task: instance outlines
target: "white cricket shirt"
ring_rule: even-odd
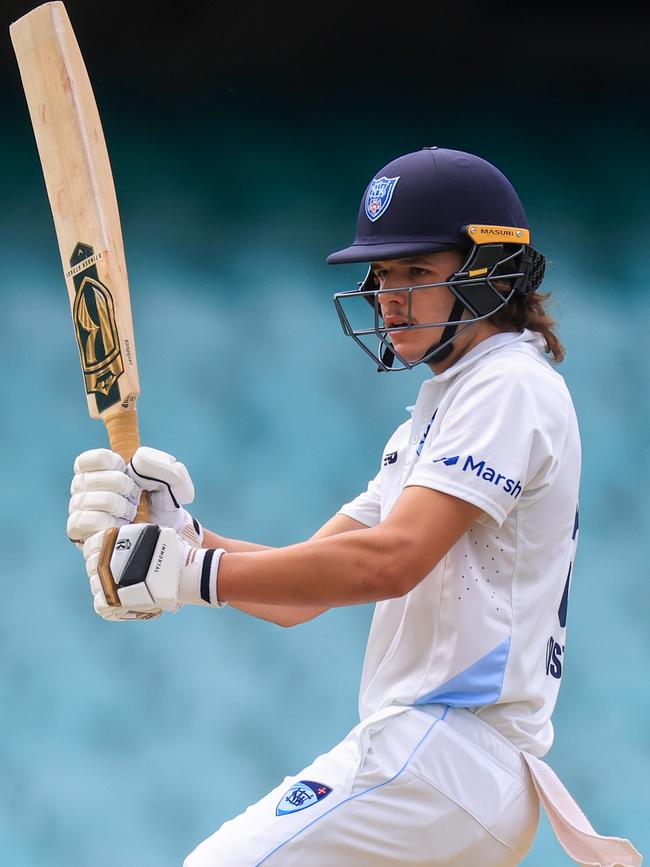
[[[521,749],[542,757],[554,740],[551,716],[557,699],[564,660],[567,605],[571,569],[578,532],[577,510],[581,456],[578,426],[572,401],[564,380],[543,357],[544,339],[534,332],[500,333],[481,342],[444,372],[423,383],[410,419],[396,430],[385,447],[379,472],[366,491],[339,511],[371,527],[387,517],[406,485],[428,486],[472,503],[483,510],[482,516],[413,591],[400,598],[377,602],[369,636],[360,690],[361,719],[387,705],[440,703],[470,708]]]

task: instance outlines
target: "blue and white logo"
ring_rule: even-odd
[[[383,177],[374,179],[369,186],[365,202],[365,212],[369,220],[373,222],[377,220],[386,211],[390,204],[395,187],[399,179],[399,176],[394,178]]]
[[[317,803],[331,793],[332,788],[324,784],[305,780],[301,780],[290,787],[278,804],[276,810],[276,815],[281,816],[305,809]]]
[[[465,458],[461,468],[463,472],[475,474],[480,479],[499,487],[514,498],[517,498],[522,492],[523,488],[520,480],[516,480],[508,477],[494,468],[487,465],[485,459],[476,459],[471,455],[467,455]],[[449,467],[458,465],[460,460],[463,456],[458,455],[449,457],[445,456],[433,460],[432,463],[441,463],[445,466]]]

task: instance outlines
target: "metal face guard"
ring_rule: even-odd
[[[435,283],[386,289],[377,288],[374,276],[370,269],[358,289],[334,293],[333,298],[343,330],[377,365],[379,371],[394,371],[410,369],[433,358],[461,332],[474,323],[487,319],[506,305],[516,293],[527,294],[539,286],[543,273],[544,257],[526,245],[518,246],[513,252],[504,256],[504,244],[473,245],[464,266],[446,281]],[[413,292],[445,285],[472,315],[468,318],[414,324],[412,320],[412,306]],[[396,351],[389,335],[397,331],[427,328],[444,328],[454,325],[452,337],[439,344],[435,344],[417,361],[409,362]],[[379,302],[381,294],[407,292],[407,320],[405,326],[385,327]],[[368,324],[367,305],[358,305],[358,310],[351,314],[351,305],[361,299],[373,308],[372,325]],[[502,280],[511,280],[511,288],[506,296],[494,284]],[[370,338],[378,338],[377,350],[368,345]],[[383,361],[392,356],[399,366]],[[513,260],[519,260],[514,268]]]

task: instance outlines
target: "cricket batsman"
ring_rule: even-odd
[[[520,863],[532,846],[542,803],[561,845],[578,864],[638,867],[642,858],[628,840],[598,835],[543,757],[554,742],[552,717],[564,669],[572,571],[579,529],[580,435],[571,396],[557,366],[565,354],[541,291],[545,257],[533,247],[530,226],[516,191],[501,171],[478,155],[440,147],[426,147],[398,157],[374,174],[362,197],[354,243],[328,256],[331,265],[366,263],[364,282],[334,297],[342,328],[384,374],[425,364],[430,370],[411,409],[377,457],[377,475],[307,541],[275,549],[209,532],[186,510],[195,490],[186,466],[167,453],[142,446],[128,465],[106,448],[83,452],[75,461],[67,533],[83,551],[97,615],[115,621],[175,611],[188,604],[240,610],[289,628],[334,607],[375,602],[360,688],[358,725],[338,744],[215,831],[186,857],[183,867],[393,867],[404,866],[510,867]],[[131,524],[142,491],[150,496],[150,524]],[[117,584],[120,606],[107,604],[101,580]]]

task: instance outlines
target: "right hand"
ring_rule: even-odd
[[[120,455],[107,449],[94,449],[82,453],[75,459],[67,528],[68,537],[80,548],[85,540],[97,532],[129,523],[134,519],[138,503],[143,490],[149,492],[149,521],[164,527],[171,527],[193,547],[200,547],[203,540],[203,528],[183,506],[194,499],[194,487],[187,468],[170,454],[146,447],[139,447],[128,466]]]

